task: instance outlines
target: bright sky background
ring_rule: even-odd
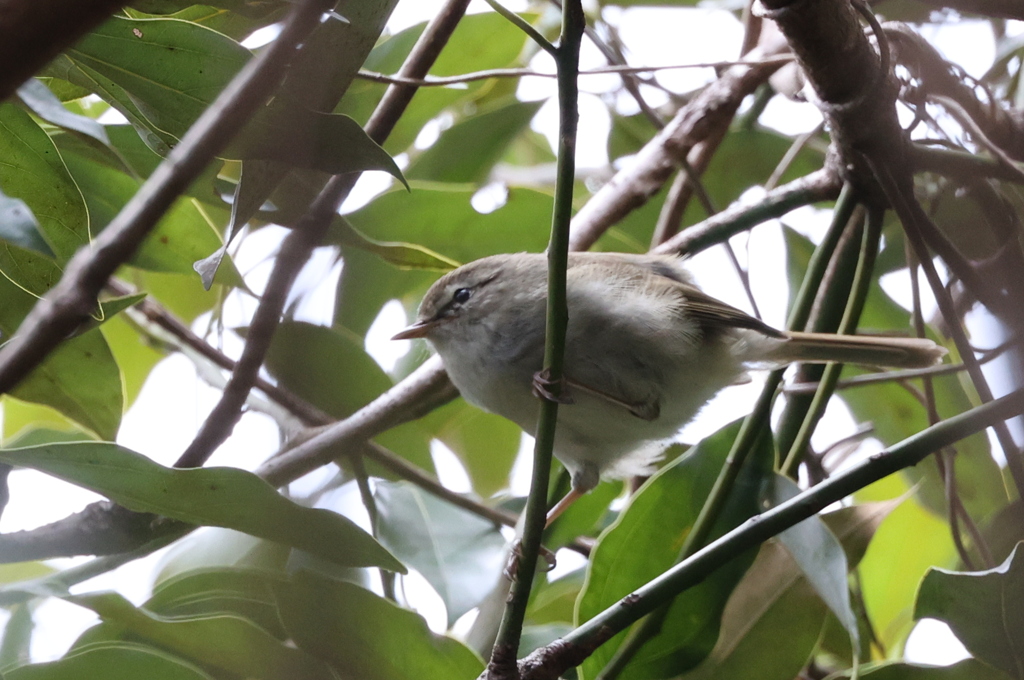
[[[220,394],[197,376],[193,364],[181,355],[172,355],[156,366],[136,403],[125,415],[117,442],[169,465],[188,444]],[[736,56],[743,29],[730,13],[707,9],[671,10],[652,8],[608,9],[607,17],[620,27],[631,65],[656,65],[732,59]],[[0,532],[27,529],[51,522],[80,510],[97,496],[31,471],[18,470],[10,477],[11,501],[0,522]],[[749,239],[739,235],[733,243],[742,261],[751,253],[751,275],[765,321],[780,327],[784,323],[786,291],[777,289],[784,253],[778,224],[758,227]],[[588,76],[581,80],[579,167],[592,168],[607,165],[604,140],[611,122],[599,97],[617,87],[615,76]],[[82,629],[96,620],[91,612],[52,598],[36,609],[37,626],[32,649],[34,661],[59,658]],[[232,438],[216,452],[210,463],[253,468],[277,449],[278,429],[268,416],[251,412],[244,415]],[[939,31],[924,32],[951,60],[978,77],[991,62],[995,47],[985,22],[962,22]],[[321,248],[302,274],[298,288],[309,296],[299,311],[304,320],[328,324],[339,269],[332,250]],[[172,547],[85,584],[76,590],[115,589],[139,604],[147,597],[155,574],[174,552]],[[740,409],[752,405],[764,377],[755,375],[751,383],[726,390],[682,433],[683,440],[694,441],[718,429]],[[267,227],[246,239],[234,257],[252,290],[262,291],[271,266],[269,260],[285,230]],[[948,664],[967,655],[943,624],[924,621],[911,638],[906,651],[910,659]],[[736,277],[720,275],[732,269],[719,248],[693,258],[690,267],[707,291],[745,309],[747,300]],[[411,344],[389,342],[388,337],[407,322],[398,303],[387,307],[367,336],[367,350],[388,369]],[[814,105],[782,101],[777,96],[760,120],[790,135],[812,129],[821,119]],[[557,127],[554,80],[526,77],[518,90],[524,100],[549,99],[532,124],[553,142]],[[440,0],[406,0],[400,2],[388,28],[394,32],[432,17]],[[845,408],[833,402],[814,442],[819,447],[850,433],[854,425]],[[406,588],[412,602],[436,629],[443,629],[445,620],[439,597],[410,581]],[[659,72],[658,79],[668,86],[686,90],[713,78],[710,68]],[[436,454],[444,482],[465,491],[469,482],[454,456],[438,447]],[[345,208],[352,210],[391,183],[382,173],[369,173]],[[252,300],[233,293],[225,308],[226,325],[244,325],[255,306]],[[804,233],[822,224],[822,211],[807,207],[790,214],[785,222]],[[591,45],[584,42],[582,69],[604,66],[604,62]],[[526,492],[529,461],[517,465],[516,491]],[[541,52],[531,65],[537,70],[554,71],[549,55]],[[241,342],[228,333],[225,350],[236,356]],[[563,569],[579,565],[578,555],[560,554]],[[660,104],[663,93],[649,88],[645,93],[653,105]],[[484,1],[474,0],[470,12],[490,11]],[[59,568],[84,561],[77,559],[52,561]],[[312,487],[323,475],[314,475],[300,486]],[[631,112],[632,101],[620,101],[623,112]],[[198,332],[205,330],[205,317],[194,325]],[[507,2],[512,9],[524,9],[523,3]]]

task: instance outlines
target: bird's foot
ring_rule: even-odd
[[[518,579],[520,564],[522,557],[522,540],[517,538],[513,543],[507,562],[503,571],[504,576],[510,581],[514,582]],[[547,565],[545,571],[550,571],[555,568],[557,563],[555,553],[541,545],[539,549],[539,555],[543,558]]]
[[[562,404],[573,404],[574,400],[569,393],[569,386],[564,377],[557,380],[552,379],[549,369],[544,369],[534,374],[532,384],[534,397]]]

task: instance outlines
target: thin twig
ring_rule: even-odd
[[[485,0],[492,8],[497,13],[524,32],[527,36],[543,49],[557,59],[558,57],[558,52],[557,48],[529,23],[517,14],[504,6],[496,0]]]
[[[949,328],[956,346],[967,369],[978,395],[983,402],[991,402],[994,398],[992,392],[973,352],[956,312],[954,304],[936,271],[924,239],[921,217],[926,217],[912,194],[912,189],[906,186],[909,182],[900,183],[892,174],[887,166],[877,162],[869,157],[868,162],[904,226],[905,231],[934,294],[940,310]],[[1004,422],[993,427],[1004,453],[1009,470],[1020,495],[1024,497],[1024,463],[1021,459],[1021,453]]]
[[[630,212],[645,204],[666,182],[678,166],[678,159],[685,156],[694,145],[705,139],[716,129],[715,121],[731,119],[745,97],[768,78],[780,65],[772,63],[730,68],[683,107],[663,129],[639,151],[632,163],[621,170],[584,205],[573,219],[570,246],[571,250],[586,250],[609,228]],[[759,56],[770,57],[784,49],[783,41],[759,48]]]
[[[907,380],[929,376],[938,376],[951,374],[966,370],[965,364],[960,363],[955,364],[944,364],[932,367],[920,369],[910,369],[872,373],[854,376],[839,381],[836,385],[836,391],[887,382],[902,382]],[[820,382],[801,382],[788,385],[783,388],[783,392],[787,394],[813,394],[817,389]]]
[[[512,78],[535,77],[556,79],[557,73],[542,72],[527,68],[504,68],[478,71],[454,76],[428,76],[424,78],[410,78],[364,70],[359,71],[355,77],[364,80],[386,84],[410,85],[420,87],[438,87],[462,84],[495,78]],[[776,63],[783,64],[793,60],[791,55],[782,55],[756,61],[742,60],[708,62],[655,66],[629,66],[613,65],[579,72],[580,77],[598,75],[626,75],[673,70],[703,68],[724,68],[734,66],[757,66]]]

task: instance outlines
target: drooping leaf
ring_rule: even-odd
[[[929,570],[921,584],[914,614],[916,618],[934,618],[946,622],[972,655],[1017,679],[1024,678],[1024,550],[1019,543],[1009,557],[998,567],[982,572],[953,572],[936,568]]]
[[[787,680],[797,677],[817,643],[828,610],[789,552],[778,541],[772,540],[762,546],[757,558],[733,593],[722,615],[722,627],[716,644],[706,659],[692,671],[681,676],[681,680]]]
[[[0,461],[38,470],[101,494],[131,510],[154,513],[193,524],[226,527],[302,549],[339,564],[350,566],[378,566],[402,573],[405,568],[371,537],[345,517],[325,510],[302,507],[283,497],[268,484],[251,473],[235,468],[176,469],[163,467],[143,456],[113,444],[102,442],[79,442],[0,451]]]
[[[300,572],[292,583],[277,586],[278,605],[286,628],[298,647],[328,661],[342,676],[370,680],[472,680],[482,671],[483,665],[473,652],[454,639],[432,633],[420,615],[404,609],[360,587],[340,581],[330,581]]]
[[[410,164],[407,174],[410,179],[457,183],[480,183],[485,181],[492,168],[515,137],[527,126],[544,102],[524,102],[514,101],[463,119],[441,134],[437,141]]]
[[[665,571],[677,561],[679,549],[690,530],[723,465],[740,425],[737,421],[711,436],[657,473],[639,491],[613,525],[601,535],[592,555],[586,587],[579,599],[577,613],[579,621],[585,621]],[[644,645],[624,671],[634,678],[668,678],[693,668],[710,653],[718,637],[721,615],[732,591],[756,556],[751,551],[722,567],[702,583],[680,594],[671,604],[660,635]],[[712,538],[719,536],[759,511],[759,498],[774,459],[773,445],[762,436],[741,470],[729,498],[714,527]],[[605,666],[625,636],[623,632],[595,651],[579,668],[584,678],[593,678]]]
[[[478,604],[493,588],[503,565],[505,540],[494,524],[433,496],[406,482],[398,483],[377,483],[375,494],[379,515],[379,533],[382,543],[400,559],[420,572],[440,595],[446,606],[449,628],[460,617]]]
[[[0,668],[7,669],[28,663],[31,657],[30,652],[30,647],[35,627],[31,609],[29,603],[19,603],[7,608],[10,615],[3,629],[3,633],[0,639]]]
[[[58,126],[84,134],[106,145],[111,145],[104,126],[92,118],[74,113],[66,108],[63,104],[43,82],[34,78],[22,84],[18,90],[18,96],[34,113],[44,120]]]
[[[10,392],[11,396],[26,401],[47,405],[105,439],[114,439],[122,417],[123,401],[121,375],[108,346],[99,329],[93,329],[63,342],[37,367]],[[5,276],[0,279],[0,334],[9,339],[37,299],[13,284]],[[10,252],[15,247],[7,246],[3,251]]]
[[[854,648],[860,647],[857,619],[851,605],[847,576],[848,564],[843,547],[820,518],[812,517],[783,532],[778,538],[795,561],[810,584],[847,630]],[[771,488],[770,497],[773,505],[777,505],[792,498],[800,493],[799,487],[787,477],[775,474]]]

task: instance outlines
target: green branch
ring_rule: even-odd
[[[843,317],[837,330],[841,334],[851,334],[856,330],[870,287],[883,224],[884,210],[871,210],[868,215],[867,224],[864,230],[860,255],[851,291]],[[809,445],[811,437],[836,387],[843,365],[832,361],[826,366],[803,422],[786,456],[780,472],[784,475],[795,478],[796,469]]]
[[[680,551],[677,562],[682,562],[705,544],[719,515],[727,500],[747,456],[768,425],[770,412],[776,392],[783,378],[784,368],[770,373],[753,409],[744,421],[713,487]],[[789,329],[802,329],[809,318],[814,301],[829,263],[856,205],[855,193],[848,183],[843,187],[835,206],[832,222],[822,242],[814,251],[801,287],[796,296],[788,324]],[[600,675],[600,680],[612,680],[618,677],[627,664],[639,651],[642,646],[660,632],[667,610],[667,604],[654,612],[622,645]]]
[[[578,115],[578,85],[579,53],[585,26],[584,14],[579,0],[566,0],[563,4],[562,36],[555,55],[558,73],[560,121],[556,189],[553,208],[551,235],[548,251],[549,262],[547,316],[544,369],[553,384],[556,395],[562,374],[568,316],[566,296],[566,274],[575,167],[576,138]],[[518,573],[499,628],[488,672],[493,677],[516,677],[515,662],[545,524],[547,496],[558,406],[556,401],[543,399],[537,428],[531,487],[527,503]]]

